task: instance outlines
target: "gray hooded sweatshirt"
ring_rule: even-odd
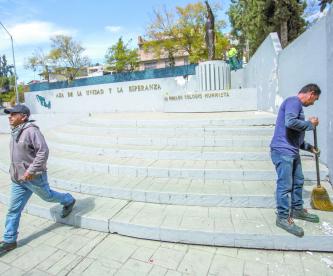
[[[49,150],[44,137],[37,126],[31,122],[27,122],[18,126],[12,130],[12,135],[10,143],[10,150],[11,158],[10,173],[12,181],[17,183],[22,181],[22,177],[26,171],[33,175],[37,175],[42,173],[42,172],[46,171],[46,165],[49,153]]]

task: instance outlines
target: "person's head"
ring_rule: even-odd
[[[4,113],[9,114],[9,123],[11,127],[15,127],[19,125],[28,121],[29,120],[30,112],[29,108],[27,106],[18,104],[19,105],[16,105],[11,108],[6,108],[4,111]]]
[[[321,91],[318,85],[311,83],[312,84],[308,84],[301,89],[298,94],[298,96],[303,106],[308,106],[313,105],[316,100],[318,100],[321,93]]]

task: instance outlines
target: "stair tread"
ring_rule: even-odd
[[[136,236],[141,238],[160,239],[167,241],[177,241],[186,243],[248,247],[260,247],[274,249],[288,249],[301,250],[305,247],[309,250],[323,250],[332,251],[333,233],[333,218],[329,212],[312,211],[320,216],[321,222],[317,224],[296,220],[296,223],[304,228],[306,236],[301,239],[293,236],[275,226],[275,214],[273,209],[216,207],[182,206],[166,205],[138,202],[130,202],[122,200],[98,197],[94,197],[73,193],[78,200],[71,216],[62,220],[58,217],[61,207],[57,204],[46,203],[34,195],[27,207],[27,212],[36,215],[42,216],[62,222],[77,225],[85,228],[103,230],[107,232],[116,232],[120,234]],[[8,200],[9,186],[0,186],[1,201]]]

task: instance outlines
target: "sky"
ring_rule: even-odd
[[[163,8],[172,9],[177,6],[186,6],[186,4],[195,2],[195,0],[106,0],[12,0],[0,0],[0,22],[6,27],[13,38],[14,44],[15,59],[18,78],[18,82],[28,82],[34,79],[39,79],[38,75],[30,70],[24,69],[25,60],[37,49],[41,49],[47,53],[50,48],[50,37],[60,34],[72,36],[74,40],[80,42],[85,49],[84,54],[88,56],[93,63],[104,63],[107,50],[121,37],[127,42],[132,38],[132,47],[136,46],[138,35],[145,35],[145,28],[152,20],[154,8]],[[9,65],[13,63],[10,38],[0,25],[0,55],[6,54]],[[215,16],[219,19],[228,20],[226,13],[230,4],[230,0],[221,0],[222,10]],[[231,28],[227,26],[226,31]]]
[[[138,35],[145,35],[145,28],[152,20],[153,9],[165,6],[170,10],[177,6],[182,6],[195,1],[187,0],[143,0],[139,1],[135,0],[100,0],[96,1],[84,0],[0,0],[0,22],[6,27],[13,38],[16,67],[18,78],[18,82],[24,81],[26,83],[33,79],[37,79],[40,77],[31,70],[23,69],[27,58],[31,56],[36,49],[42,49],[46,53],[50,48],[50,37],[55,35],[62,34],[72,36],[74,40],[78,41],[87,50],[83,53],[88,56],[93,63],[104,63],[107,49],[117,41],[119,37],[123,37],[125,42],[132,40],[131,46],[136,46]],[[10,39],[9,35],[0,27],[0,55],[6,54],[9,65],[13,63]],[[220,18],[225,17],[225,13],[229,5],[229,0],[221,2],[224,8],[220,15]]]

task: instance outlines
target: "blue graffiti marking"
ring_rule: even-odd
[[[51,109],[51,101],[49,101],[47,102],[45,98],[39,95],[36,95],[37,100],[40,104],[40,105],[49,109]]]

